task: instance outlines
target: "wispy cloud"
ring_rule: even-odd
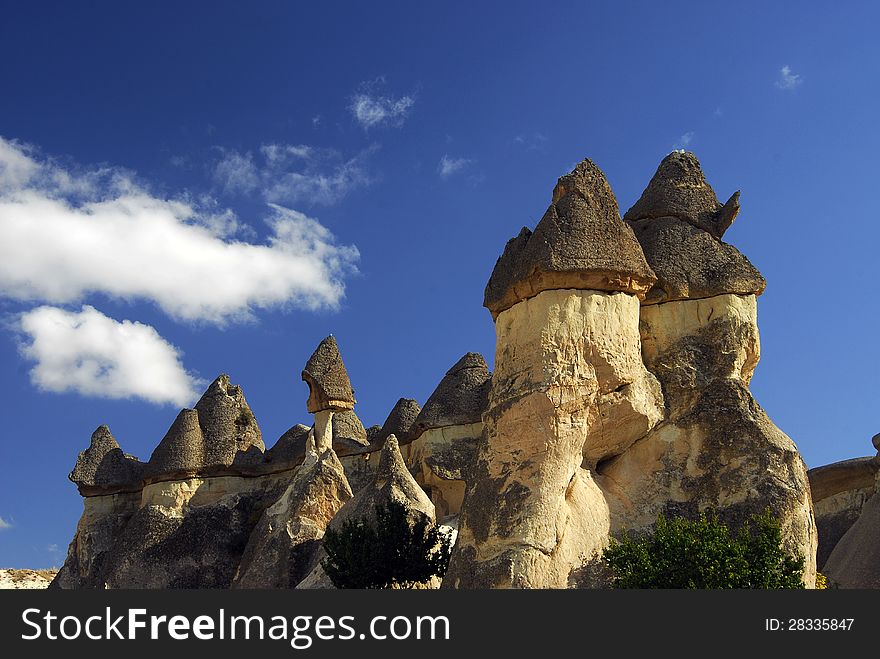
[[[287,204],[331,205],[340,201],[353,191],[370,185],[374,179],[368,171],[367,161],[377,149],[375,145],[350,158],[343,158],[340,153],[332,149],[321,149],[306,145],[268,144],[260,147],[256,154],[249,152],[243,153],[229,149],[221,149],[222,156],[214,165],[214,179],[225,194],[255,194],[272,203]]]
[[[415,103],[415,99],[413,95],[396,96],[383,93],[385,82],[384,78],[378,78],[373,81],[362,83],[359,89],[351,98],[349,108],[356,121],[366,130],[381,126],[398,126],[402,125]]]
[[[42,306],[20,315],[19,330],[26,340],[19,350],[26,359],[36,362],[29,374],[32,382],[39,390],[58,393],[75,392],[85,396],[115,399],[137,398],[158,404],[189,405],[197,396],[199,387],[205,383],[185,371],[179,349],[164,340],[152,326],[127,320],[117,321],[86,305],[78,313],[50,306]]]
[[[314,218],[277,204],[269,204],[265,220],[269,234],[265,243],[246,242],[235,214],[203,202],[158,197],[134,182],[131,176],[119,170],[103,169],[78,175],[34,154],[33,150],[0,137],[0,297],[58,305],[81,302],[94,292],[125,300],[150,300],[174,319],[218,323],[250,317],[255,310],[275,307],[312,309],[336,307],[344,294],[344,281],[359,257],[356,247],[338,245],[332,233]],[[330,195],[338,192],[331,181],[323,193],[320,181],[308,189]]]
[[[543,134],[539,132],[535,132],[533,133],[525,133],[517,135],[513,138],[513,143],[527,151],[542,150],[546,145],[548,138]]]
[[[793,73],[792,69],[788,65],[784,65],[779,72],[779,76],[775,83],[775,86],[780,89],[790,91],[795,89],[803,83],[802,75]]]
[[[214,171],[214,178],[221,185],[224,192],[229,193],[249,193],[257,189],[260,183],[259,175],[251,153],[240,153],[234,150],[222,150],[223,154],[220,160],[216,163]]]
[[[678,141],[672,146],[673,150],[678,150],[685,149],[690,146],[695,136],[695,131],[688,131],[679,137]]]
[[[8,530],[8,529],[12,528],[12,524],[8,521],[1,517],[0,518],[0,531]]]
[[[441,178],[447,178],[460,171],[472,163],[472,160],[465,158],[458,158],[450,157],[445,153],[438,164],[437,171]]]

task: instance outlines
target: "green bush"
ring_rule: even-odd
[[[384,506],[376,505],[376,516],[374,525],[363,519],[347,520],[338,531],[328,530],[323,539],[323,545],[327,555],[320,563],[336,588],[409,588],[427,581],[435,576],[442,577],[447,570],[451,549],[451,538],[421,514],[414,523],[408,516],[406,507],[396,501]]]
[[[659,517],[654,532],[638,537],[625,536],[621,541],[613,541],[603,555],[603,561],[611,570],[613,586],[617,588],[772,589],[803,589],[804,558],[790,554],[782,548],[780,525],[768,510],[759,515],[755,515],[734,534],[718,519],[714,512],[702,513],[696,521],[678,517],[667,520],[663,515]]]

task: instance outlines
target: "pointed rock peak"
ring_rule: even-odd
[[[475,368],[480,369],[488,373],[488,365],[484,358],[480,353],[472,352],[468,352],[452,367],[448,370],[446,375],[449,376],[453,375],[464,369]]]
[[[485,290],[484,303],[494,317],[522,300],[533,297],[546,290],[569,289],[625,292],[643,297],[656,280],[630,227],[621,220],[617,201],[602,171],[591,160],[584,160],[570,173],[560,178],[555,186],[551,204],[533,232],[523,229],[518,236],[508,242],[502,255],[498,260]]]
[[[377,469],[377,480],[390,480],[396,476],[405,473],[409,476],[409,471],[400,452],[399,443],[396,436],[392,434],[386,438],[383,448],[380,452],[379,463]]]
[[[488,395],[492,377],[484,358],[478,353],[467,353],[448,371],[417,416],[410,434],[410,439],[414,440],[426,430],[440,427],[471,424],[481,422],[483,413],[488,406]]]
[[[112,435],[108,426],[102,424],[92,433],[89,448],[79,453],[74,469],[69,475],[69,479],[79,486],[90,485],[95,485],[95,479],[97,471],[107,455],[114,450],[121,450],[119,445]]]
[[[411,439],[410,432],[421,410],[421,408],[417,401],[410,399],[400,398],[392,409],[381,428],[376,440],[379,443],[384,442],[387,437],[394,434],[398,439],[400,443],[408,443]]]
[[[366,430],[359,418],[353,410],[347,410],[334,413],[332,419],[332,436],[334,442],[344,439],[352,440],[365,446],[368,444]]]
[[[154,451],[150,458],[147,471],[150,477],[165,476],[175,476],[187,474],[194,475],[205,465],[205,441],[199,422],[199,413],[194,409],[183,409],[178,415],[164,437]]]
[[[707,181],[697,158],[692,152],[674,151],[664,158],[639,200],[624,215],[624,220],[633,221],[666,217],[676,217],[708,232],[719,240],[739,212],[739,192],[734,193],[723,207],[719,201],[714,191]]]
[[[90,440],[90,446],[88,450],[93,451],[97,451],[105,453],[112,449],[121,448],[117,441],[113,436],[108,425],[100,425],[92,434]]]
[[[69,475],[69,479],[76,484],[84,496],[130,490],[139,485],[143,465],[136,458],[124,454],[107,425],[101,425],[92,433],[89,447],[79,454],[73,471]]]
[[[260,429],[239,385],[231,384],[229,375],[221,374],[210,385],[195,406],[200,426],[206,442],[205,465],[231,465],[238,451],[246,451],[254,446],[261,453],[265,449]]]
[[[559,178],[553,191],[552,203],[557,204],[560,200],[569,195],[575,194],[594,206],[612,210],[619,215],[617,201],[604,174],[598,166],[589,159],[585,159],[575,166],[573,171]]]
[[[339,411],[353,409],[355,402],[354,393],[335,338],[331,335],[322,341],[308,361],[302,373],[302,379],[308,384],[310,392],[306,407],[311,414],[327,409]]]

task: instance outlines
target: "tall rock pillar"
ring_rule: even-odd
[[[308,361],[302,373],[302,378],[309,387],[309,396],[307,402],[307,411],[315,415],[314,436],[317,451],[319,455],[328,449],[332,448],[333,438],[332,420],[334,412],[341,412],[352,410],[356,402],[349,378],[334,337],[330,335],[322,341]]]
[[[443,586],[465,588],[543,588],[568,586],[573,569],[587,561],[606,545],[610,527],[609,508],[595,478],[596,465],[624,451],[663,418],[663,403],[659,384],[642,363],[639,330],[640,299],[656,281],[633,232],[620,218],[616,200],[601,170],[587,159],[556,184],[551,204],[533,233],[526,228],[506,245],[487,285],[484,304],[495,317],[496,355],[479,457],[465,495],[458,539]]]

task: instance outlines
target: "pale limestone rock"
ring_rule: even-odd
[[[477,447],[483,431],[483,423],[439,427],[424,431],[416,440],[402,447],[401,451],[405,461],[409,465],[417,483],[428,493],[436,510],[437,519],[442,519],[460,512],[465,490],[466,473],[476,460]]]
[[[830,554],[844,535],[853,525],[861,514],[865,504],[875,492],[877,474],[880,473],[880,462],[875,456],[847,460],[811,469],[808,473],[810,482],[818,535],[817,568],[821,573]]]
[[[341,463],[331,448],[318,455],[313,451],[308,453],[303,463],[297,470],[293,481],[278,500],[265,511],[251,535],[232,585],[236,588],[291,588],[297,585],[313,567],[323,537],[329,523],[352,494]]]
[[[55,570],[8,569],[0,569],[0,590],[9,589],[24,589],[28,590],[47,589],[58,572]]]
[[[496,319],[496,359],[480,455],[463,504],[458,540],[444,585],[461,588],[488,587],[544,588],[568,586],[573,570],[595,556],[607,544],[610,525],[608,504],[591,470],[596,463],[622,452],[662,418],[663,405],[658,383],[643,366],[638,328],[639,300],[630,294],[571,290],[544,291],[501,312]],[[615,425],[620,434],[602,431],[605,418]],[[605,397],[613,393],[622,394],[612,405]],[[639,424],[631,421],[640,415],[644,418]]]
[[[379,463],[373,480],[345,503],[328,525],[328,529],[339,531],[347,520],[356,519],[374,520],[376,505],[386,505],[392,501],[400,503],[406,507],[408,514],[414,518],[426,517],[432,522],[436,521],[434,505],[413,478],[403,461],[397,439],[393,434],[386,439],[379,456]],[[315,560],[315,567],[304,580],[299,583],[298,589],[334,588],[319,562],[327,555],[321,550]]]
[[[600,465],[598,482],[608,494],[612,533],[649,528],[660,514],[692,516],[709,507],[717,510],[722,520],[735,526],[769,507],[781,522],[785,547],[806,557],[805,584],[814,584],[817,535],[805,466],[792,440],[775,426],[752,397],[747,387],[759,355],[754,296],[725,295],[710,299],[678,301],[642,308],[642,338],[646,365],[662,383],[667,409],[666,420],[620,455]]]
[[[875,491],[864,505],[858,518],[835,546],[823,568],[823,574],[842,588],[880,588],[880,540],[878,540],[878,529],[880,529],[880,492]]]
[[[715,359],[712,374],[712,378],[727,377],[738,378],[745,386],[749,384],[760,357],[760,346],[757,322],[757,301],[754,295],[725,294],[709,298],[673,302],[642,307],[640,317],[640,328],[644,360],[650,369],[684,336],[696,335],[703,327],[714,321],[729,319],[725,326],[731,330],[717,347],[724,355],[723,359]],[[698,364],[694,364],[687,370],[694,371]]]
[[[592,291],[558,290],[544,292],[517,305],[515,312],[500,315],[496,321],[496,367],[490,397],[490,411],[530,391],[542,391],[561,412],[584,411],[563,422],[576,427],[581,437],[585,467],[620,453],[662,419],[663,403],[659,385],[642,363],[638,323],[640,307],[638,299],[629,294]]]
[[[322,452],[332,448],[332,439],[333,435],[332,428],[332,424],[333,410],[320,410],[315,415],[315,422],[313,430],[315,446],[318,451]]]

